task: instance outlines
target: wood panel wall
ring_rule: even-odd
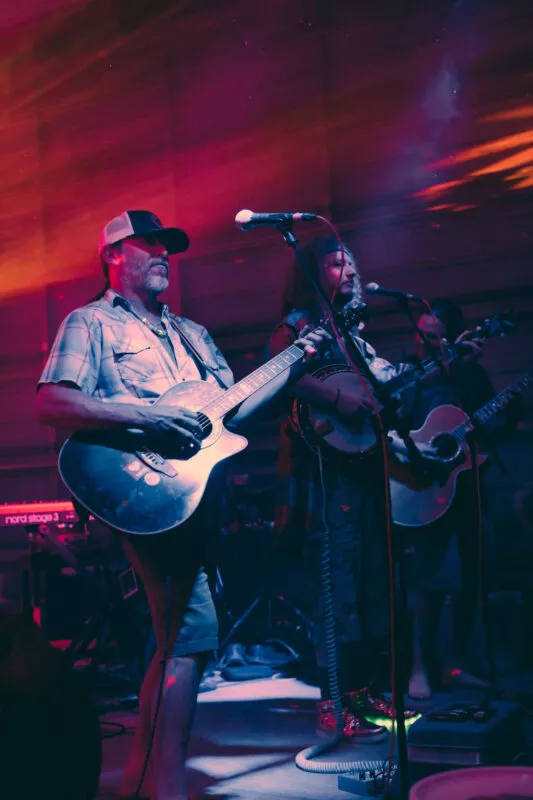
[[[533,8],[528,2],[388,3],[361,4],[340,0],[274,0],[268,3],[149,0],[134,3],[95,0],[40,9],[17,26],[0,28],[0,169],[4,180],[0,201],[0,412],[0,501],[46,499],[62,494],[55,471],[55,436],[35,422],[32,397],[42,363],[62,316],[94,294],[101,282],[94,246],[102,223],[125,208],[148,208],[189,231],[193,245],[176,268],[170,303],[210,329],[240,377],[260,362],[267,337],[277,318],[282,284],[291,258],[278,234],[263,229],[241,234],[232,222],[240,207],[262,210],[307,209],[331,216],[356,253],[363,277],[432,297],[458,298],[472,324],[498,309],[514,306],[518,327],[517,337],[487,344],[485,361],[499,389],[531,364],[533,288],[531,278],[533,207],[531,188],[516,189],[509,169],[465,179],[473,169],[521,152],[521,145],[497,151],[473,162],[449,159],[457,152],[508,136],[533,134],[530,61]],[[384,355],[399,358],[409,347],[408,324],[387,304],[373,301],[368,334]],[[275,422],[258,426],[248,451],[235,464],[235,470],[252,471],[266,485],[272,481],[276,440]],[[519,435],[508,446],[513,469],[495,484],[510,487],[531,478],[531,398]],[[415,195],[426,187],[452,180],[457,185],[431,202]],[[300,228],[303,239],[318,227]]]

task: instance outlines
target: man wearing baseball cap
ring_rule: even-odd
[[[201,446],[202,430],[196,414],[184,408],[154,404],[158,397],[182,380],[205,380],[226,389],[233,381],[232,371],[206,329],[190,320],[172,315],[158,297],[169,285],[169,255],[184,252],[190,243],[187,234],[177,227],[164,227],[158,217],[147,211],[127,211],[108,222],[100,235],[98,249],[106,278],[105,288],[93,302],[71,312],[61,324],[40,379],[37,398],[38,415],[42,423],[71,431],[140,429],[147,435],[154,450],[164,440],[165,446],[194,455]],[[209,655],[218,645],[218,623],[205,569],[212,564],[212,538],[218,531],[214,486],[210,488],[196,512],[178,530],[151,536],[121,536],[126,554],[145,585],[157,642],[157,651],[144,680],[140,695],[140,719],[121,785],[121,797],[135,796],[152,734],[154,709],[160,685],[164,688],[144,794],[155,800],[186,800],[185,783],[186,748],[195,711],[198,686]],[[311,333],[297,341],[309,354],[327,334]],[[258,404],[249,401],[238,412],[241,419]],[[166,652],[164,685],[161,677]]]

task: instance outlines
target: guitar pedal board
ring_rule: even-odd
[[[408,756],[413,778],[419,779],[435,772],[463,767],[510,764],[523,752],[526,746],[523,713],[515,704],[493,700],[486,709],[477,704],[457,703],[436,709],[415,722],[408,731]]]
[[[424,716],[411,725],[407,733],[408,743],[408,762],[409,782],[411,786],[421,780],[435,774],[472,767],[515,765],[527,748],[522,710],[514,704],[500,701],[491,701],[487,710],[471,703],[456,703],[443,706]],[[391,782],[387,796],[391,800],[401,800],[400,776],[397,771]]]

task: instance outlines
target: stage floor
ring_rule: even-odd
[[[333,800],[354,796],[338,789],[336,775],[304,773],[294,765],[294,756],[300,750],[317,742],[314,731],[315,707],[319,694],[318,689],[291,678],[262,680],[245,683],[224,683],[215,690],[201,694],[188,758],[188,788],[194,800],[205,798],[223,798],[230,800]],[[129,731],[125,734],[104,740],[102,773],[98,800],[110,800],[115,796],[138,716],[135,711],[115,710],[104,715],[101,719],[122,723]],[[333,760],[379,760],[387,757],[390,745],[388,741],[379,744],[351,746],[343,745],[326,758]],[[465,692],[434,696],[431,706],[458,699],[479,699],[479,694]],[[427,709],[429,704],[418,704],[421,710]],[[507,688],[511,691],[515,688],[512,682]]]

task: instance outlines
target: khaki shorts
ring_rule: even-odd
[[[135,535],[125,535],[121,536],[124,552],[142,581],[146,592],[157,642],[159,657],[165,650],[175,656],[180,656],[214,650],[218,648],[218,620],[205,568],[205,559],[196,542],[202,541],[201,531],[196,531],[196,535],[190,535],[190,528],[181,527],[171,532],[149,536]],[[168,643],[167,638],[167,616],[169,620]]]

